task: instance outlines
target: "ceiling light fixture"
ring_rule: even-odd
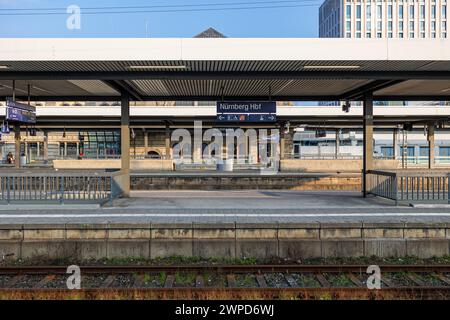
[[[310,65],[306,66],[303,66],[303,69],[357,69],[361,67],[357,65],[347,65],[349,66],[343,65]]]
[[[441,90],[441,92],[446,92],[450,91],[450,88],[445,89]]]
[[[9,69],[9,66],[4,65],[0,65],[0,70],[4,70]]]
[[[150,66],[146,65],[142,66],[137,65],[133,65],[128,67],[130,69],[175,69],[184,69],[188,68],[184,65],[170,65]]]

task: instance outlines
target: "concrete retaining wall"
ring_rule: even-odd
[[[280,161],[280,172],[334,172],[332,173],[340,172],[362,172],[362,160],[349,160],[341,159],[335,160],[331,159],[325,160],[303,159],[289,159]],[[399,168],[400,162],[396,160],[374,159],[373,166],[380,170],[394,170]]]
[[[86,159],[84,160],[53,160],[53,165],[55,169],[121,169],[121,159],[103,159],[99,160],[95,159]],[[173,169],[172,160],[146,159],[148,160],[131,160],[131,170],[161,171],[172,171]]]
[[[202,190],[226,190],[249,189],[263,189],[304,190],[330,190],[361,191],[361,179],[360,175],[335,175],[325,176],[321,175],[295,176],[284,175],[268,176],[212,176],[157,176],[133,174],[131,178],[131,186],[132,190],[160,190],[164,189],[183,190],[189,189]]]
[[[45,225],[0,225],[0,255],[13,254],[13,258],[62,258],[85,259],[116,258],[152,258],[172,256],[183,256],[241,258],[247,257],[264,258],[276,257],[296,260],[305,258],[328,257],[356,257],[365,256],[398,257],[410,255],[424,258],[449,255],[450,233],[450,224],[446,223],[429,224],[417,223],[284,223],[249,224],[232,223],[200,224],[95,224],[79,225],[75,224]]]

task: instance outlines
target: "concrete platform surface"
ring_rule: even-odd
[[[352,192],[325,192],[252,190],[250,191],[140,191],[132,192],[132,198],[115,200],[113,207],[93,208],[71,206],[70,208],[57,205],[39,206],[35,208],[16,206],[3,206],[0,212],[0,224],[81,223],[97,223],[118,222],[131,223],[154,222],[161,223],[200,222],[312,222],[406,222],[450,222],[450,207],[427,207],[415,208],[407,206],[400,206],[396,207],[392,201],[373,197],[363,199],[360,193]]]

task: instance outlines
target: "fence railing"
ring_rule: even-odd
[[[122,194],[122,190],[120,181],[121,177],[120,172],[46,172],[41,173],[27,172],[12,172],[10,173],[0,173],[0,203],[4,204],[29,202],[38,203],[77,203],[81,202],[98,203],[104,203],[112,200]]]
[[[368,192],[377,196],[393,200],[397,203],[402,201],[425,202],[445,202],[450,203],[450,173],[446,172],[414,171],[400,171],[394,172],[370,170],[367,175]]]

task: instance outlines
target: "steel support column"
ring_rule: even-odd
[[[335,132],[335,159],[337,160],[339,158],[340,150],[340,129],[336,129]]]
[[[393,131],[393,156],[394,160],[397,160],[398,156],[398,130],[396,127]]]
[[[129,101],[130,101],[128,93],[124,92],[121,98],[121,165],[122,179],[122,183],[121,187],[123,196],[126,197],[130,197],[130,114]]]
[[[372,93],[367,93],[364,95],[363,116],[363,176],[362,174],[363,180],[362,186],[363,188],[363,196],[366,197],[368,193],[367,172],[372,169],[373,163],[373,97]]]
[[[20,164],[21,148],[21,139],[20,124],[15,124],[14,127],[14,135],[15,147],[15,151],[14,160],[15,168],[18,169],[20,168]]]
[[[434,167],[435,163],[435,125],[432,121],[428,124],[427,137],[429,150],[428,151],[428,168],[431,169]]]
[[[170,128],[169,124],[166,123],[165,132],[165,159],[167,159],[167,160],[172,158],[171,155],[171,135]]]

